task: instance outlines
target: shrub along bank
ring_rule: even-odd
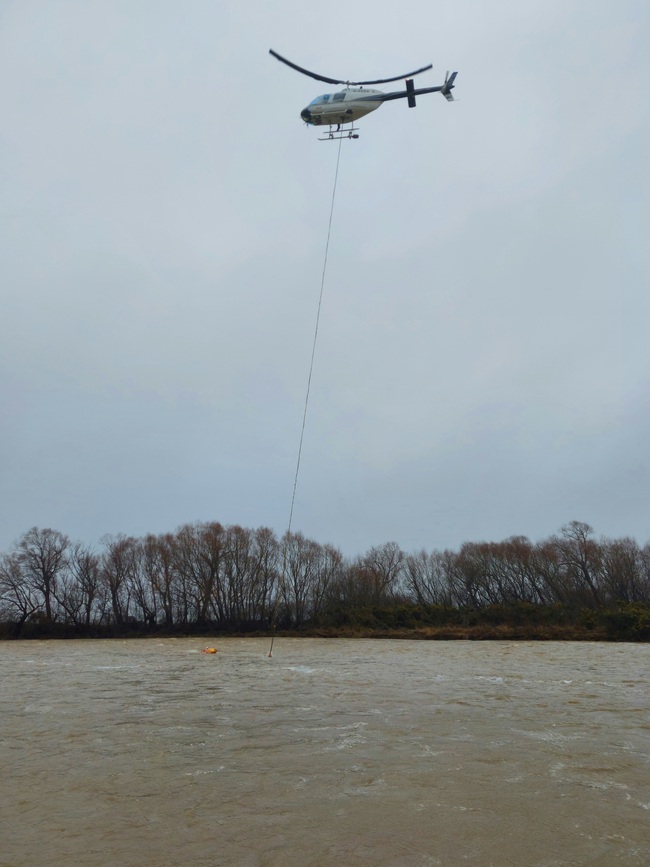
[[[478,609],[463,609],[446,606],[425,606],[404,603],[392,605],[360,607],[327,611],[316,621],[294,626],[286,621],[273,626],[270,622],[224,623],[211,622],[171,625],[137,622],[98,624],[88,628],[70,623],[29,620],[21,624],[7,622],[0,624],[0,639],[137,638],[175,636],[265,636],[273,633],[296,637],[392,638],[442,640],[572,640],[641,642],[650,641],[650,605],[638,604],[623,605],[615,609],[576,609],[560,605],[537,606],[526,603],[518,605],[493,605]]]

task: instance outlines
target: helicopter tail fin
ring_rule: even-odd
[[[455,86],[454,82],[456,77],[458,73],[455,70],[451,75],[447,72],[444,85],[441,91],[442,95],[449,101],[454,101],[453,93],[452,95],[451,91]]]
[[[406,85],[407,101],[408,107],[416,107],[416,101],[414,93],[415,87],[412,79],[406,79],[405,83]]]

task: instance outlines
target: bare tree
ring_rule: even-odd
[[[239,526],[229,526],[226,531],[226,543],[220,578],[220,605],[226,620],[232,624],[250,623],[271,616],[272,602],[272,594],[278,572],[279,546],[274,533],[268,528],[261,527],[256,530],[248,530]]]
[[[25,621],[40,609],[42,602],[41,595],[34,590],[25,580],[18,555],[13,553],[0,555],[0,617],[16,624],[18,632]]]
[[[105,546],[100,563],[100,577],[109,595],[113,618],[118,625],[123,625],[129,616],[130,601],[128,580],[136,568],[135,559],[135,550],[138,543],[137,539],[120,534],[114,537],[110,536],[103,537],[102,542]]]
[[[209,612],[221,619],[227,619],[225,600],[228,594],[224,586],[224,571],[231,540],[228,531],[218,522],[208,522],[198,526],[198,546],[195,573],[195,586],[198,590],[198,599],[199,603],[198,616],[201,621],[206,621]]]
[[[149,616],[155,618],[156,600],[158,600],[164,613],[165,624],[171,627],[174,623],[174,604],[178,578],[175,539],[172,534],[157,536],[150,534],[144,538],[142,545],[142,569],[153,600],[153,612]]]
[[[525,536],[514,536],[502,543],[502,554],[507,564],[507,583],[512,600],[544,605],[550,601],[548,597],[542,575],[539,570],[535,547]]]
[[[576,595],[576,601],[597,606],[601,603],[601,595],[600,584],[602,576],[602,552],[599,544],[592,538],[593,530],[588,524],[577,521],[573,521],[561,528],[561,537],[555,537],[553,541],[561,564]]]
[[[80,543],[74,543],[70,548],[67,560],[67,569],[62,575],[57,593],[59,601],[68,619],[78,626],[89,627],[93,621],[101,621],[105,612],[105,595],[102,591],[99,570],[99,556],[89,548]]]
[[[273,592],[278,578],[280,551],[280,546],[275,534],[270,528],[260,527],[253,531],[252,548],[252,555],[254,564],[247,590],[245,601],[246,618],[250,621],[265,621],[271,617]]]
[[[131,551],[131,568],[127,571],[126,580],[127,596],[133,604],[136,619],[145,623],[155,624],[157,616],[157,596],[152,582],[151,565],[148,558],[150,551],[145,540],[135,539]]]
[[[283,552],[283,574],[282,591],[283,601],[294,625],[299,626],[303,624],[310,614],[310,604],[317,581],[321,554],[321,547],[316,542],[306,539],[302,533],[286,533],[282,540]]]
[[[309,616],[312,621],[317,622],[326,603],[330,589],[342,573],[344,561],[341,552],[332,545],[327,544],[320,547],[320,554],[316,570],[313,578],[310,597]]]
[[[451,593],[448,576],[449,552],[434,551],[428,554],[424,549],[417,553],[406,556],[404,564],[404,578],[407,591],[415,603],[419,605],[451,605]]]
[[[365,573],[375,602],[384,603],[395,598],[401,589],[400,584],[403,570],[404,554],[398,544],[394,542],[389,542],[379,546],[372,547],[362,559],[360,565]]]
[[[222,581],[223,565],[228,542],[226,532],[221,524],[217,522],[183,526],[177,533],[176,538],[177,561],[180,574],[192,602],[198,622],[204,623],[211,619],[222,621],[226,619]]]
[[[491,602],[490,594],[486,594],[487,581],[486,576],[486,565],[480,551],[481,543],[464,543],[458,553],[452,555],[448,561],[448,573],[450,589],[453,602],[456,606],[463,608],[478,608]]]
[[[543,604],[567,604],[574,597],[574,590],[569,576],[563,566],[561,557],[553,539],[549,539],[538,543],[532,549],[531,569],[539,598]]]
[[[619,540],[606,540],[601,543],[602,558],[603,589],[609,602],[639,602],[644,600],[643,585],[643,562],[642,553],[637,543],[632,538],[624,538]]]
[[[33,527],[20,538],[16,552],[23,576],[30,588],[42,596],[45,612],[45,618],[48,623],[53,621],[55,614],[57,584],[59,577],[67,562],[67,556],[70,543],[68,537],[58,531]]]
[[[650,541],[640,550],[640,574],[639,601],[650,603]]]

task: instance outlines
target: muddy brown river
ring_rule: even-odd
[[[218,639],[216,656],[201,654],[201,640],[147,640],[15,642],[0,643],[0,866],[64,865],[186,867],[190,865],[235,865],[239,867],[375,867],[457,867],[556,867],[562,865],[645,867],[650,863],[650,646],[626,644],[277,639],[270,660],[266,639]]]

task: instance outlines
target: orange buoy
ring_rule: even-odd
[[[211,654],[215,654],[218,652],[217,648],[211,647],[207,647],[203,649],[202,648],[201,653]]]

